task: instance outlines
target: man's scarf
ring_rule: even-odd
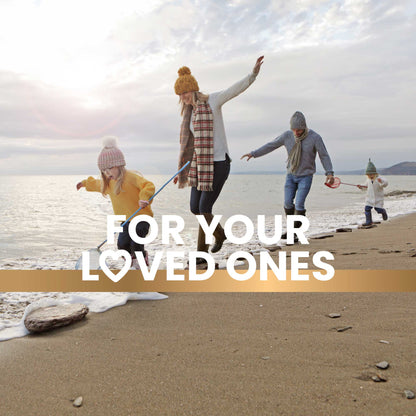
[[[192,119],[194,130],[194,136],[190,130],[190,126],[192,111],[192,105],[186,106],[181,127],[180,141],[181,145],[179,164],[181,166],[188,161],[192,159],[191,166],[188,172],[183,171],[179,178],[179,187],[185,187],[189,178],[189,186],[195,186],[200,191],[212,191],[213,176],[214,170],[213,145],[213,118],[212,111],[208,103],[199,101],[193,115]]]
[[[299,166],[301,158],[302,150],[301,142],[308,136],[308,129],[306,128],[303,133],[300,137],[296,137],[294,133],[295,143],[289,154],[288,159],[288,165],[290,173],[295,174]]]

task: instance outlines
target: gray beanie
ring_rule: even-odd
[[[300,112],[298,111],[296,111],[293,115],[290,120],[290,126],[291,130],[300,129],[305,129],[307,128],[305,116]]]

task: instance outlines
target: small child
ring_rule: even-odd
[[[148,199],[154,194],[155,190],[154,184],[144,178],[138,173],[125,168],[126,162],[123,154],[117,146],[117,138],[113,136],[108,136],[103,139],[103,148],[98,157],[98,166],[101,173],[101,179],[96,179],[91,176],[76,185],[77,190],[84,186],[87,191],[101,192],[105,196],[110,197],[115,215],[125,215],[127,220],[139,207],[143,209],[136,215],[145,215],[154,216]],[[117,244],[118,248],[128,251],[131,255],[133,260],[133,267],[139,268],[137,260],[135,255],[135,251],[141,251],[147,264],[148,264],[147,252],[144,249],[144,245],[134,242],[131,238],[128,232],[129,222],[123,226],[123,230],[119,235]],[[148,234],[149,224],[146,222],[139,222],[136,229],[137,236],[144,237]]]
[[[373,207],[376,211],[376,212],[382,215],[383,220],[387,220],[388,216],[386,210],[383,208],[384,204],[384,193],[383,189],[388,185],[387,181],[379,176],[376,169],[375,165],[371,162],[370,158],[366,170],[367,180],[366,185],[356,185],[360,189],[367,189],[367,192],[365,204],[365,212],[366,222],[362,225],[367,226],[372,225],[372,215],[371,211]]]

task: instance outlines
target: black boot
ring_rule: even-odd
[[[294,211],[293,215],[301,215],[305,216],[307,210],[299,211],[295,209],[295,213]],[[300,228],[302,226],[302,222],[300,221],[295,221],[293,225],[296,228]],[[296,243],[300,240],[296,234],[294,238],[293,237],[293,242]]]
[[[294,210],[294,213],[291,215],[300,215],[305,216],[306,212],[306,210],[301,210],[303,211],[298,210]],[[294,227],[296,228],[300,228],[302,224],[302,222],[300,221],[295,221],[294,223]],[[299,240],[297,235],[295,235],[294,238],[294,243],[297,243]]]
[[[295,214],[293,215],[306,216],[306,210],[301,211],[295,210]],[[300,228],[302,224],[302,222],[300,221],[296,221],[295,220],[294,225],[296,228]]]
[[[223,228],[219,222],[216,228],[213,233],[213,235],[215,238],[215,242],[211,249],[211,253],[215,253],[221,250],[223,243],[226,239],[226,236]],[[213,218],[213,214],[209,213],[205,213],[207,214],[203,214],[205,218],[208,225],[211,224]]]
[[[198,233],[197,246],[197,251],[208,252],[209,245],[205,243],[205,233],[201,226],[199,225]],[[205,264],[207,263],[205,259],[206,258],[198,257],[196,259],[196,264],[199,265]]]
[[[292,208],[290,209],[284,208],[285,213],[286,217],[289,215],[294,215],[295,209],[296,208]],[[281,239],[287,239],[287,232],[286,232],[282,234]]]
[[[307,216],[306,215],[306,210],[301,211],[295,210],[295,215]],[[294,223],[294,227],[296,228],[300,228],[302,224],[302,222],[300,221],[295,221]],[[298,242],[298,238],[296,235],[293,241]]]
[[[295,209],[296,208],[292,208],[288,209],[284,208],[285,214],[286,216],[290,215],[294,215]]]

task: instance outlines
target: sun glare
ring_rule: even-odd
[[[76,91],[93,89],[102,83],[120,64],[117,60],[120,46],[113,32],[117,25],[121,25],[125,17],[134,14],[142,16],[152,11],[159,3],[158,1],[143,1],[121,0],[116,3],[92,0],[86,1],[75,0],[66,2],[51,0],[37,2],[27,2],[24,8],[10,7],[0,17],[3,33],[7,35],[7,42],[0,38],[0,53],[8,59],[2,59],[1,68],[23,74],[29,78],[36,79],[46,84]]]

